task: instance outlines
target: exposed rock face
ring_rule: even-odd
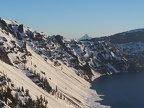
[[[55,38],[60,45],[64,48],[64,50],[72,56],[76,58],[77,60],[77,56],[75,56],[75,55],[70,52],[72,51],[68,51],[68,48],[66,47],[64,42],[63,41],[64,38],[62,36],[58,35],[56,36],[55,37]]]
[[[3,29],[7,32],[9,32],[10,31],[8,27],[6,22],[5,21],[1,19],[0,22],[2,26],[2,30]]]
[[[116,45],[110,42],[108,38],[104,37],[105,38],[89,39],[83,40],[81,41],[72,39],[72,40],[65,39],[64,37],[59,35],[55,36],[49,36],[41,32],[34,31],[22,25],[17,24],[17,22],[13,21],[4,20],[0,19],[0,62],[1,66],[0,71],[8,73],[9,75],[18,86],[23,85],[30,90],[33,96],[35,97],[39,94],[41,94],[51,101],[54,100],[52,107],[56,108],[55,107],[57,102],[60,103],[64,100],[64,102],[68,102],[72,105],[77,108],[86,108],[91,107],[87,102],[88,99],[84,96],[91,96],[94,92],[89,92],[89,88],[90,84],[87,81],[91,82],[94,77],[93,76],[94,74],[97,78],[100,75],[105,75],[115,73],[128,72],[128,71],[132,72],[137,70],[137,65],[134,65],[138,62],[128,61],[119,50]],[[62,100],[59,102],[54,96]],[[25,98],[21,100],[27,101],[28,97]],[[20,96],[23,97],[23,95]]]
[[[6,55],[8,54],[0,49],[0,60],[1,60],[6,63],[10,65],[12,65],[11,61],[10,61],[8,56]]]
[[[28,51],[27,53],[27,48],[26,43],[32,47],[35,52],[43,57],[46,62],[48,58],[50,60],[54,63],[55,66],[60,66],[61,64],[62,63],[69,67],[75,68],[77,70],[77,74],[83,77],[87,80],[89,81],[91,80],[91,76],[94,75],[93,72],[98,72],[101,74],[109,74],[114,73],[127,72],[129,68],[129,62],[117,48],[115,45],[110,42],[108,38],[104,37],[102,38],[83,40],[82,41],[76,40],[68,40],[61,36],[60,35],[48,37],[48,36],[41,32],[33,31],[28,28],[25,28],[22,24],[18,26],[18,24],[14,22],[10,23],[3,20],[0,21],[1,25],[3,25],[4,31],[8,31],[6,32],[12,35],[9,36],[13,36],[18,41],[10,40],[12,41],[9,40],[5,42],[2,41],[1,44],[3,47],[6,46],[6,53],[10,53],[8,54],[12,56],[17,54],[18,58],[15,58],[13,65],[18,65],[24,61],[29,61],[25,59],[32,55]],[[21,57],[18,56],[19,52],[21,55]],[[123,38],[120,40],[123,41]],[[20,58],[22,59],[17,59]]]
[[[17,38],[18,40],[22,40],[22,38],[19,32],[15,32],[17,33]]]
[[[92,72],[88,70],[93,69],[96,71],[102,74],[106,74],[119,72],[123,72],[127,71],[128,67],[127,66],[127,61],[119,51],[113,44],[109,42],[107,38],[95,39],[89,40],[85,40],[81,41],[71,40],[69,43],[65,41],[63,37],[61,36],[55,36],[56,41],[63,47],[63,49],[73,57],[71,60],[72,64],[73,63],[78,65],[74,65],[74,68],[82,70],[88,75],[92,75]],[[81,65],[81,62],[85,62],[86,64]]]
[[[125,56],[132,62],[134,63],[130,63],[130,66],[131,68],[127,70],[130,70],[128,71],[136,70],[136,69],[137,68],[139,63],[140,63],[140,65],[144,66],[144,56],[143,58],[144,51],[143,47],[144,43],[144,29],[135,29],[137,30],[133,30],[121,33],[116,34],[108,37],[110,40],[110,42],[114,43],[116,46],[124,55]],[[131,69],[133,68],[131,67],[136,68],[134,69]]]
[[[22,24],[18,26],[18,31],[22,33],[23,33],[23,24]]]
[[[7,26],[6,22],[4,20],[0,20],[1,24],[2,24],[2,28],[6,28]]]

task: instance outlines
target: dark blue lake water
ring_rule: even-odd
[[[103,105],[107,105],[112,107],[113,108],[144,108],[144,72],[140,72],[138,73],[121,74],[115,75],[103,76],[98,78],[93,81],[92,85],[92,89],[95,89],[99,95],[105,95],[100,97],[104,100],[98,102],[101,103]]]

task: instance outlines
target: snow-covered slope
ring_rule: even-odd
[[[130,66],[129,62],[127,60],[117,48],[115,45],[110,42],[106,38],[102,38],[95,40],[90,40],[89,36],[85,35],[83,39],[87,39],[82,41],[76,40],[69,40],[59,35],[50,37],[42,32],[37,32],[22,25],[24,24],[19,24],[15,21],[6,20],[0,19],[0,72],[2,72],[0,80],[1,85],[4,89],[3,93],[7,93],[7,91],[11,91],[15,93],[19,92],[25,95],[18,95],[12,96],[11,92],[7,94],[11,96],[10,100],[15,99],[19,100],[19,103],[12,103],[9,105],[6,99],[8,98],[5,94],[1,96],[5,98],[0,98],[4,103],[10,106],[13,105],[26,105],[33,106],[29,103],[32,101],[33,105],[38,108],[44,105],[50,108],[90,108],[100,108],[107,107],[101,105],[96,101],[100,100],[99,96],[97,95],[95,91],[90,89],[90,82],[95,78],[101,76],[99,75],[126,72],[129,70]],[[18,89],[22,87],[25,89],[29,90],[30,96]],[[9,78],[14,85],[14,87],[7,84],[3,85],[3,82],[9,82],[8,80]],[[9,86],[10,90],[6,88]],[[48,102],[47,104],[46,99]]]
[[[48,80],[53,89],[55,89],[57,86],[58,92],[58,93],[62,93],[68,99],[63,100],[58,98],[57,94],[54,96],[48,93],[35,84],[31,79],[26,76],[27,72],[27,71],[19,69],[16,68],[5,63],[1,61],[0,62],[0,67],[1,65],[0,71],[5,73],[12,81],[18,88],[23,86],[24,88],[29,90],[30,94],[34,100],[36,97],[37,96],[43,95],[48,101],[49,102],[48,107],[51,108],[59,106],[59,108],[65,108],[78,107],[78,106],[82,107],[86,108],[87,106],[94,105],[94,101],[97,100],[99,100],[99,98],[94,91],[89,89],[90,85],[90,84],[83,79],[76,76],[72,69],[70,69],[64,66],[62,71],[61,72],[60,67],[56,68],[42,60],[41,59],[39,56],[35,55],[34,54],[33,62],[37,64],[38,68],[37,66],[37,72],[41,70],[42,71],[46,72],[46,73],[45,77],[50,80]],[[71,101],[74,101],[75,104],[77,103],[78,105],[69,105],[72,104]],[[91,98],[89,101],[87,100],[90,98]],[[91,99],[94,98],[94,100]]]
[[[24,25],[19,25],[16,21],[12,21],[0,19],[0,74],[0,85],[3,89],[3,91],[0,91],[2,94],[0,100],[0,107],[6,108],[9,106],[18,106],[22,107],[22,105],[29,105],[30,99],[35,107],[40,108],[38,103],[41,96],[45,98],[40,101],[42,105],[47,105],[48,108],[90,108],[88,107],[95,108],[105,108],[106,106],[101,105],[96,101],[100,100],[99,96],[96,94],[95,90],[91,90],[90,87],[91,86],[89,82],[84,79],[88,78],[83,78],[81,73],[81,77],[76,74],[80,74],[78,70],[72,66],[72,61],[70,60],[75,58],[75,56],[67,51],[56,41],[56,37],[49,37],[43,33],[35,31],[23,26]],[[18,88],[24,88],[24,90],[28,90],[30,95],[26,95],[28,94]],[[12,101],[12,99],[18,99],[17,103]],[[5,93],[10,95],[9,98],[5,95]],[[96,72],[95,75],[100,76]],[[45,103],[47,99],[48,103]],[[37,100],[33,102],[32,100]]]
[[[120,33],[114,34],[116,35],[109,36],[110,41],[115,44],[118,49],[130,60],[134,62],[135,61],[139,62],[140,64],[144,66],[144,56],[143,58],[144,50],[143,46],[144,44],[144,29],[142,28],[140,29],[136,29]]]

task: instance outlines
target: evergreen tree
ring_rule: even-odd
[[[29,90],[27,88],[25,91],[26,96],[31,96],[29,94]]]
[[[47,108],[48,101],[46,99],[45,102],[45,108]]]
[[[22,85],[21,91],[24,92],[24,89]]]
[[[36,104],[36,108],[40,108],[40,101],[39,97],[37,97]]]
[[[57,85],[56,87],[56,93],[58,90]]]

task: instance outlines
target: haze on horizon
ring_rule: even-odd
[[[1,13],[0,17],[4,19],[12,20],[16,20],[17,22],[33,29],[34,30],[41,31],[49,35],[55,35],[59,34],[67,38],[79,38],[86,34],[87,34],[93,37],[106,36],[114,34],[120,32],[131,30],[131,29],[144,28],[144,13],[143,15],[144,5],[143,7],[144,1],[142,0],[118,0],[120,1],[112,0],[78,0],[46,0],[38,1],[40,0],[33,1],[35,0],[27,0],[21,1],[17,0],[11,1],[13,0],[1,0],[1,6],[0,13]]]

